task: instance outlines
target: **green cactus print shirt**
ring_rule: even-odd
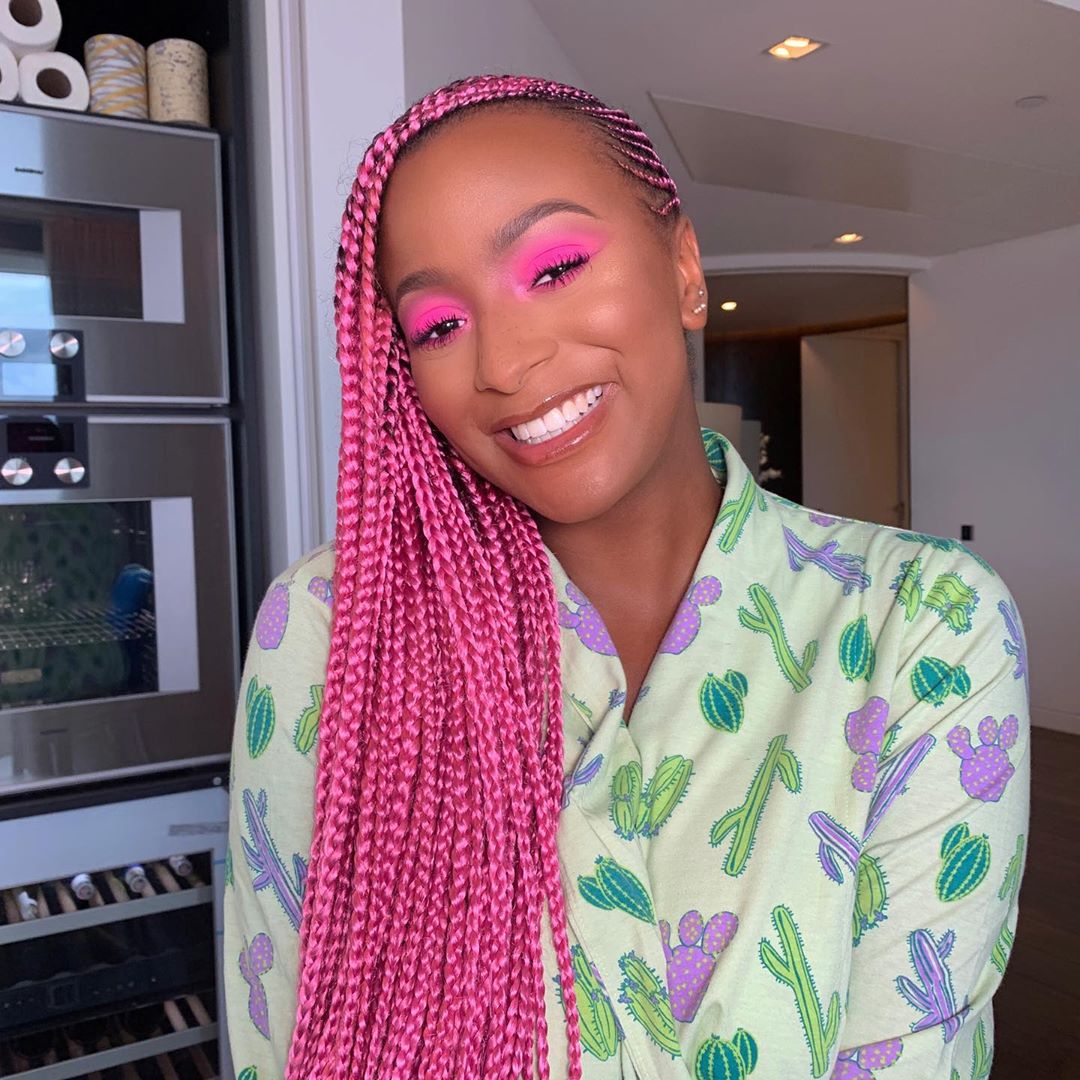
[[[1028,825],[1029,743],[1027,663],[1022,624],[1008,587],[984,560],[957,542],[813,512],[761,489],[725,438],[705,431],[710,463],[725,488],[721,509],[686,596],[645,678],[629,724],[622,719],[625,677],[602,621],[552,556],[563,637],[565,779],[559,838],[587,1078],[763,1080],[987,1080],[993,1049],[992,1001],[1013,945]],[[329,643],[333,552],[325,545],[278,577],[268,592],[247,657],[235,732],[225,935],[227,1017],[236,1072],[246,1080],[283,1077],[296,1003],[298,929],[311,831],[318,716]],[[542,928],[552,1077],[566,1076],[567,1047],[555,957],[546,920]]]

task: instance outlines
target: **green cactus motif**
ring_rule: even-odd
[[[748,476],[737,499],[722,507],[716,520],[716,524],[724,523],[724,528],[717,542],[718,549],[726,555],[734,550],[743,532],[748,519],[754,508],[755,494],[752,478]]]
[[[294,736],[294,744],[299,753],[306,754],[314,747],[317,736],[319,719],[322,707],[324,692],[324,685],[310,685],[310,694],[312,702],[301,714],[297,721]]]
[[[912,671],[911,678],[912,691],[918,700],[934,704],[935,708],[941,705],[951,692],[965,699],[971,691],[971,681],[964,665],[958,665],[954,668],[942,659],[933,657],[923,657],[917,662]]]
[[[824,1076],[829,1066],[831,1048],[839,1032],[841,1013],[841,1002],[839,992],[834,990],[829,1002],[827,1016],[823,1017],[821,1002],[805,952],[800,932],[790,909],[781,904],[772,910],[772,921],[780,942],[780,953],[765,937],[760,940],[759,953],[762,964],[781,984],[788,985],[793,991],[796,1007],[811,1056],[812,1074],[815,1078]]]
[[[1019,889],[1024,856],[1025,838],[1023,834],[1018,834],[1016,842],[1016,848],[1007,866],[1005,876],[997,894],[999,899],[1008,901],[1010,908],[1014,902]]]
[[[680,755],[670,755],[661,761],[648,783],[642,788],[643,773],[638,761],[628,762],[616,771],[612,783],[611,816],[617,836],[630,841],[637,836],[648,838],[655,837],[687,792],[693,769],[692,761]]]
[[[921,573],[922,569],[921,559],[917,557],[911,560],[901,562],[899,572],[890,585],[890,589],[897,591],[897,602],[905,609],[905,621],[912,621],[916,616],[923,600],[923,593]]]
[[[699,689],[699,703],[703,717],[710,725],[718,730],[734,733],[740,731],[745,715],[744,699],[748,691],[748,682],[745,676],[740,672],[728,670],[721,679],[709,672]]]
[[[624,1033],[613,1006],[596,969],[588,960],[581,946],[574,943],[570,948],[574,982],[575,999],[578,1010],[582,1048],[602,1062],[615,1056]],[[565,1009],[560,978],[557,974],[554,978],[556,998]]]
[[[567,696],[572,707],[587,724],[590,724],[593,716],[593,711],[585,702],[579,699],[574,694],[568,694]]]
[[[749,586],[748,593],[757,608],[757,615],[742,606],[738,609],[738,617],[741,624],[752,631],[766,634],[772,641],[775,656],[783,674],[797,693],[808,688],[811,684],[810,671],[817,657],[818,643],[815,638],[806,645],[801,661],[797,659],[787,639],[783,623],[774,599],[767,589],[760,582]]]
[[[970,631],[972,624],[972,618],[979,599],[975,589],[967,585],[956,572],[939,574],[923,601],[925,606],[936,612],[951,630],[958,635]]]
[[[1004,975],[1011,953],[1014,942],[1014,933],[1008,928],[1007,921],[1003,924],[991,953],[991,962],[1001,975]]]
[[[876,665],[876,655],[873,639],[869,629],[868,618],[864,613],[860,618],[849,622],[841,633],[839,647],[839,660],[842,673],[847,681],[853,682],[859,679],[871,680]]]
[[[585,900],[597,907],[606,910],[619,909],[634,917],[654,925],[656,920],[651,899],[644,885],[630,870],[622,866],[613,858],[597,855],[595,875],[589,877],[582,875],[578,877],[579,891]]]
[[[239,1073],[237,1075],[236,1080],[258,1080],[257,1070],[255,1066],[248,1066]]]
[[[646,818],[646,810],[642,800],[642,768],[637,760],[628,762],[616,770],[612,781],[611,816],[615,826],[616,833],[621,839],[632,840],[643,826]]]
[[[711,827],[710,843],[714,848],[722,843],[730,832],[735,836],[723,866],[724,873],[736,878],[745,870],[753,848],[756,834],[764,812],[774,777],[778,776],[788,792],[797,793],[801,790],[801,767],[793,752],[785,748],[786,735],[778,735],[771,740],[764,759],[755,774],[743,803],[728,812]]]
[[[856,871],[856,886],[852,925],[853,945],[858,945],[864,933],[874,928],[886,919],[886,909],[888,904],[887,881],[884,872],[878,859],[863,852],[859,858]]]
[[[971,1080],[989,1080],[993,1057],[992,1047],[988,1045],[984,1020],[980,1019],[975,1032],[973,1043],[973,1056]]]
[[[655,837],[687,793],[694,766],[691,760],[680,755],[670,755],[662,759],[645,789],[641,800],[646,811],[646,822],[639,831],[641,835],[647,838]]]
[[[936,891],[939,901],[950,902],[965,897],[981,884],[989,871],[991,852],[987,835],[973,836],[967,824],[961,823],[949,829],[943,839],[940,850],[943,863],[936,880]]]
[[[225,855],[224,866],[224,884],[227,886],[235,886],[233,867],[233,860],[231,846],[227,846]]]
[[[619,1001],[623,1003],[655,1044],[674,1058],[682,1056],[667,989],[665,983],[650,966],[632,951],[623,955],[618,962],[624,977],[620,985]]]
[[[269,744],[274,730],[276,709],[272,692],[269,686],[259,688],[256,677],[252,677],[249,682],[245,697],[246,727],[246,741],[250,756],[255,759],[264,752]]]
[[[758,1050],[756,1040],[743,1029],[738,1029],[732,1040],[728,1041],[716,1035],[711,1036],[702,1043],[695,1058],[695,1080],[744,1080],[753,1072],[758,1060]]]

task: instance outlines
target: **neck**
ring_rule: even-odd
[[[573,582],[592,599],[625,593],[627,588],[656,595],[685,588],[716,520],[722,494],[706,458],[693,402],[689,399],[659,459],[641,483],[601,517],[585,522],[569,524],[539,520],[541,536]]]

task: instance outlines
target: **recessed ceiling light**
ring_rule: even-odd
[[[1036,108],[1046,104],[1049,99],[1047,95],[1030,95],[1019,98],[1013,103],[1017,108],[1027,109]]]
[[[795,60],[800,59],[819,49],[826,43],[803,36],[792,35],[764,50],[771,56],[784,60]]]
[[[834,243],[845,244],[851,244],[861,242],[864,238],[862,235],[854,232],[848,232],[839,235],[834,238]]]
[[[722,311],[728,312],[735,311],[738,305],[736,301],[730,300],[723,302],[720,306]]]

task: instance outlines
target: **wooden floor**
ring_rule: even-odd
[[[994,1001],[996,1044],[991,1080],[1080,1080],[1080,737],[1042,729],[1032,729],[1032,803],[1028,861],[1020,895],[1020,912],[1015,944],[1006,974]]]

